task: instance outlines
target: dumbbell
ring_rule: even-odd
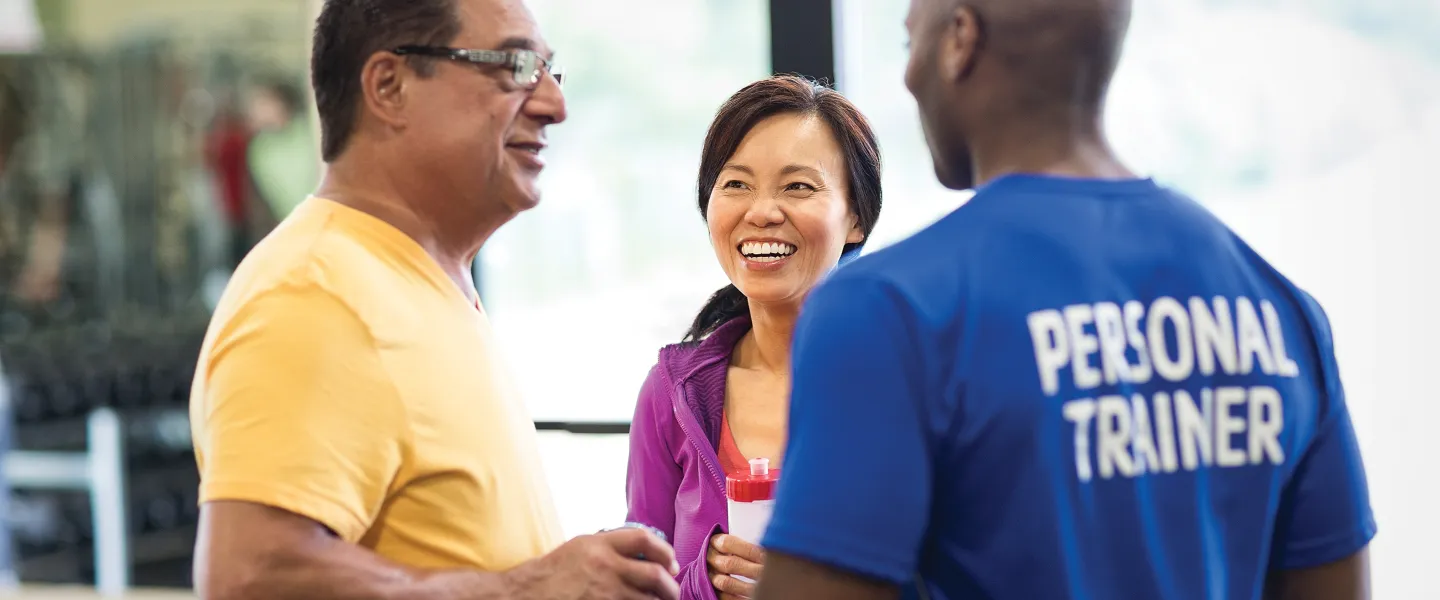
[[[68,494],[61,502],[62,528],[62,546],[72,546],[91,542],[93,538],[93,518],[88,498],[82,495],[74,494]]]
[[[177,527],[181,522],[182,510],[178,502],[179,498],[170,493],[158,493],[151,496],[144,504],[144,520],[146,527],[146,531],[165,531]]]
[[[48,401],[47,391],[44,385],[31,380],[16,378],[17,380],[13,385],[12,405],[15,419],[17,423],[31,423],[42,421],[45,417],[45,408]]]
[[[109,361],[93,365],[83,377],[82,390],[82,402],[86,411],[97,408],[110,406],[114,403],[115,391],[115,370]]]
[[[48,413],[51,417],[62,418],[77,416],[83,413],[82,408],[83,391],[77,377],[61,373],[59,377],[52,379],[49,383],[49,400]]]
[[[146,405],[145,396],[147,392],[148,385],[145,368],[132,357],[132,359],[117,365],[114,392],[114,404],[119,407],[130,408]]]
[[[197,524],[199,519],[198,486],[198,481],[193,485],[187,486],[181,493],[180,505],[182,512],[182,517],[183,523],[190,525]]]

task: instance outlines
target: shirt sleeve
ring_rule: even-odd
[[[192,411],[201,479],[200,502],[236,499],[275,507],[318,521],[347,541],[356,542],[373,523],[401,466],[408,443],[407,417],[366,326],[347,306],[326,292],[315,289],[288,289],[269,292],[248,302],[217,330],[202,364]]]
[[[777,504],[762,544],[768,549],[902,585],[913,577],[930,507],[932,487],[930,449],[922,418],[926,389],[910,315],[897,292],[882,282],[859,277],[842,278],[843,271],[812,293],[797,324],[792,359],[792,388],[788,445],[781,470]]]
[[[1310,446],[1302,456],[1283,494],[1277,517],[1275,547],[1271,566],[1281,569],[1295,569],[1317,566],[1345,558],[1363,549],[1378,532],[1370,504],[1366,475],[1335,360],[1329,324],[1319,306],[1307,297],[1323,378],[1325,410]]]

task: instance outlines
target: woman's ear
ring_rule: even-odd
[[[853,244],[863,242],[866,238],[866,234],[862,231],[858,222],[858,218],[852,214],[849,218],[851,226],[846,238],[846,244]]]

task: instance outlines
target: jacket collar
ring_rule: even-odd
[[[673,382],[678,384],[686,382],[699,371],[719,361],[728,361],[737,343],[751,328],[751,320],[747,314],[732,319],[724,323],[708,336],[699,341],[671,345],[664,348],[661,352]]]
[[[692,417],[705,439],[693,439],[696,443],[707,442],[710,449],[717,448],[720,436],[729,359],[737,342],[751,329],[749,316],[741,316],[726,322],[701,341],[678,344],[666,347],[661,352],[661,366],[677,392],[676,411],[687,413],[679,418]]]

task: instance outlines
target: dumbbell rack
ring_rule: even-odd
[[[129,541],[126,511],[124,433],[120,417],[113,408],[101,406],[92,410],[87,417],[87,449],[79,452],[25,451],[5,451],[3,464],[4,478],[10,489],[85,490],[90,495],[94,536],[94,561],[97,591],[103,596],[122,596],[129,586]],[[13,428],[13,420],[3,366],[0,364],[0,407],[6,428]]]

